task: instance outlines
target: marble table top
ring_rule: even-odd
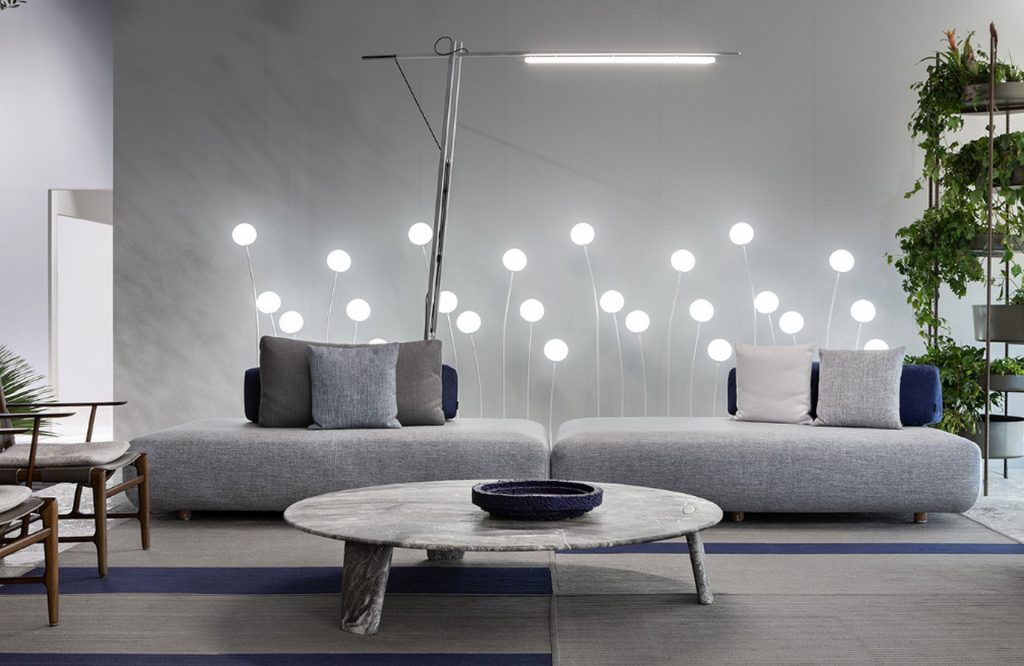
[[[336,492],[312,497],[293,504],[284,512],[285,521],[300,530],[328,538],[411,549],[482,551],[531,551],[588,549],[657,541],[683,536],[717,524],[722,518],[722,510],[712,502],[693,496],[664,490],[608,483],[597,484],[605,491],[602,505],[581,517],[560,521],[519,521],[493,518],[471,503],[471,488],[480,480],[458,480],[377,486]]]

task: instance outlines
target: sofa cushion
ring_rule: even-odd
[[[940,377],[937,367],[930,365],[921,365],[905,364],[902,370],[900,389],[900,415],[902,426],[924,426],[938,423],[942,418],[942,397]],[[736,414],[736,371],[734,367],[728,372],[727,393],[729,414]],[[812,366],[811,383],[812,418],[816,417],[819,377],[819,364],[815,361]]]
[[[820,381],[816,423],[821,425],[897,429],[901,427],[900,414],[900,387],[904,353],[904,347],[894,349],[870,350],[820,349]]]
[[[812,345],[787,346],[758,346],[736,344],[737,366],[737,407],[736,418],[745,421],[795,423],[810,423],[810,381],[813,349]]]
[[[398,343],[349,348],[331,348],[313,345],[307,347],[310,368],[312,412],[314,423],[309,427],[314,429],[373,428],[398,428],[395,377],[395,368],[398,356]]]
[[[310,345],[337,347],[361,346],[348,344],[330,344],[266,336],[261,339],[260,367],[261,395],[259,413],[259,425],[266,427],[306,427],[312,424],[310,377],[306,348]],[[438,339],[399,343],[399,355],[396,367],[396,396],[398,407],[398,418],[402,425],[442,425],[445,419],[441,404],[441,343]]]

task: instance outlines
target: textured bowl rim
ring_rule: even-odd
[[[543,497],[560,498],[571,497],[582,498],[603,495],[603,490],[601,486],[579,481],[552,479],[507,479],[501,480],[484,482],[474,485],[472,489],[473,493],[493,497],[521,498],[526,497]],[[536,484],[540,486],[570,488],[585,491],[578,494],[572,495],[539,492],[514,494],[500,491],[511,484]]]

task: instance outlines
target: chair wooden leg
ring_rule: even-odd
[[[141,482],[138,488],[138,495],[139,501],[138,510],[140,526],[142,547],[145,551],[150,548],[150,520],[148,459],[144,452],[134,463],[137,475],[141,478]]]
[[[57,503],[55,499],[48,499],[42,509],[42,523],[43,529],[49,529],[50,533],[46,538],[44,544],[45,567],[44,582],[47,593],[47,605],[50,625],[55,626],[59,624],[59,592],[58,537],[58,516]]]
[[[80,506],[83,490],[83,485],[79,483],[76,486],[73,504],[71,512],[72,514],[76,514],[80,512]]]
[[[97,551],[99,576],[104,578],[107,574],[107,530],[106,507],[106,482],[107,478],[106,471],[102,469],[92,469],[90,475],[90,484],[94,500],[95,532],[94,538]]]

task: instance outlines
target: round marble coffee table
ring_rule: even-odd
[[[564,521],[519,521],[493,518],[471,503],[471,487],[481,481],[459,480],[377,486],[324,494],[299,501],[285,510],[284,519],[302,532],[345,541],[342,592],[342,629],[357,634],[374,634],[378,630],[393,548],[425,549],[431,560],[460,560],[465,551],[529,551],[589,549],[658,541],[686,536],[700,604],[710,604],[713,600],[700,531],[721,521],[723,511],[711,501],[681,493],[627,485],[600,483],[604,491],[603,504],[584,516]]]

